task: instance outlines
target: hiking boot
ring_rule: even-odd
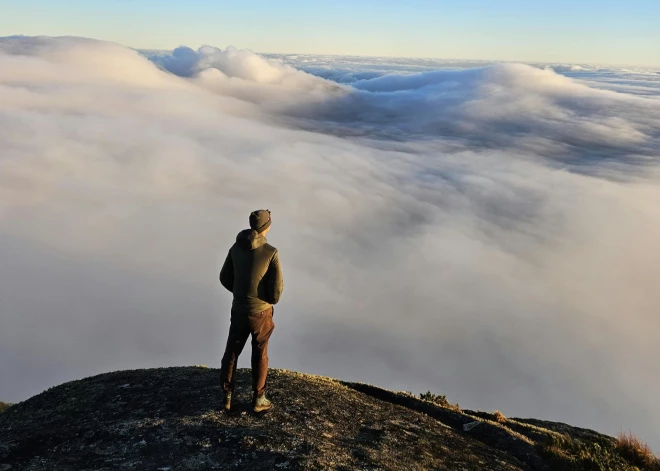
[[[257,396],[254,402],[254,412],[260,412],[268,410],[272,408],[272,404],[270,400],[267,399],[265,393],[263,395],[259,396]]]
[[[227,392],[225,393],[224,402],[224,410],[228,412],[229,412],[231,408],[231,404],[232,394],[231,392]]]

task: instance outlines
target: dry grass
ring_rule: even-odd
[[[655,455],[649,445],[642,441],[630,432],[628,433],[622,433],[618,435],[615,449],[617,453],[630,463],[642,469],[655,470],[660,470],[660,460]]]
[[[550,441],[541,445],[541,449],[552,471],[647,471],[653,468],[641,468],[633,466],[614,450],[612,442],[608,440],[598,441],[585,441],[574,438],[567,434],[551,434]]]
[[[501,424],[505,424],[507,421],[507,419],[505,415],[500,411],[498,410],[496,410],[493,412],[494,420],[497,422]]]
[[[453,404],[448,401],[445,395],[440,395],[432,393],[428,391],[425,393],[420,394],[419,398],[422,400],[427,401],[439,406],[453,410],[457,411],[461,411],[459,403]]]
[[[1,413],[8,409],[11,405],[10,403],[7,403],[0,401],[0,413]]]

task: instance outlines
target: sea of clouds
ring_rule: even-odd
[[[227,251],[252,209],[269,208],[274,216],[269,241],[280,250],[285,279],[283,301],[275,308],[275,330],[270,349],[271,366],[373,383],[387,388],[441,393],[465,407],[564,421],[614,434],[631,429],[660,450],[660,288],[660,71],[554,64],[501,64],[481,62],[258,54],[236,48],[138,52],[115,44],[78,38],[12,37],[0,40],[0,400],[19,401],[63,381],[117,369],[196,364],[218,367],[229,323],[230,296],[218,283],[217,276]],[[247,350],[239,365],[250,366]]]

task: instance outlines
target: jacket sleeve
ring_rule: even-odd
[[[228,291],[233,292],[234,278],[234,271],[233,262],[231,256],[231,250],[227,256],[221,270],[219,278],[221,283]]]
[[[283,280],[279,256],[279,252],[276,251],[271,260],[269,266],[267,273],[268,277],[268,293],[270,298],[269,302],[272,304],[276,304],[279,302],[283,288]]]

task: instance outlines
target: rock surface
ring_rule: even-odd
[[[421,400],[407,393],[398,393],[359,383],[350,383],[283,370],[270,370],[269,383],[274,409],[260,415],[251,412],[250,370],[238,370],[238,382],[231,413],[223,413],[219,370],[202,367],[175,367],[113,372],[63,384],[13,406],[0,416],[0,470],[28,470],[144,470],[165,471],[222,469],[251,470],[335,469],[340,470],[534,470],[579,469],[558,467],[556,457],[546,451],[573,433],[586,443],[606,447],[613,446],[614,438],[561,424],[506,419],[504,424],[494,421],[490,414],[455,410]],[[622,466],[614,469],[634,469],[613,459]]]

